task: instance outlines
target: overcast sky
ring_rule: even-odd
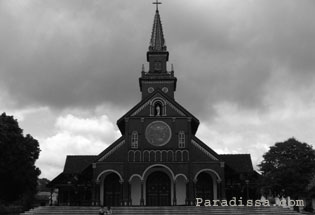
[[[66,155],[98,154],[120,136],[115,121],[140,101],[141,97],[138,84],[142,63],[147,69],[146,54],[149,44],[155,10],[152,0],[139,0],[135,1],[121,0],[22,0],[1,0],[0,6],[0,111],[16,117],[25,134],[29,133],[40,142],[41,153],[37,164],[42,172],[41,177],[52,179],[62,171]],[[300,141],[315,145],[315,0],[196,0],[192,1],[174,0],[164,0],[160,8],[160,13],[167,46],[170,53],[169,67],[174,64],[175,75],[178,79],[177,91],[175,95],[176,100],[201,121],[197,136],[218,153],[250,153],[255,167],[262,159],[262,155],[276,142],[284,141],[293,136]]]

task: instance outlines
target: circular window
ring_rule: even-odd
[[[162,121],[153,121],[155,122],[151,122],[147,127],[145,132],[145,136],[147,140],[151,145],[158,146],[162,146],[168,143],[172,135],[170,126],[166,123]]]
[[[162,90],[165,94],[166,93],[168,92],[168,88],[167,87],[163,87]]]
[[[149,93],[151,93],[155,90],[154,89],[153,87],[149,87],[148,90]]]

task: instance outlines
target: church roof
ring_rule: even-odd
[[[124,142],[124,138],[126,137],[122,136],[119,138],[118,138],[115,142],[110,145],[105,149],[98,155],[94,157],[94,162],[97,161],[98,161],[104,157],[107,153],[110,153],[110,151],[115,150],[115,149],[119,143],[120,144],[123,140]]]
[[[240,173],[245,173],[252,172],[253,170],[253,168],[250,154],[221,154],[220,157],[225,163],[227,165],[235,171],[235,172]]]
[[[81,174],[96,158],[98,156],[92,155],[68,155],[66,159],[66,160],[63,172],[61,173],[50,182],[47,186],[48,187],[53,187],[59,184],[60,185],[65,185],[71,182],[71,183],[78,180],[76,176]]]
[[[157,8],[154,19],[153,26],[150,43],[149,50],[150,51],[158,51],[158,52],[162,51],[166,51],[165,39],[164,38],[163,32],[162,25],[158,9]]]
[[[196,141],[199,145],[201,147],[209,153],[216,159],[220,160],[220,155],[217,154],[214,150],[204,143],[198,138],[195,136],[193,136],[192,139],[192,141]]]
[[[76,174],[81,172],[96,159],[97,156],[93,155],[68,155],[66,159],[66,162],[64,168],[63,173],[70,174]]]

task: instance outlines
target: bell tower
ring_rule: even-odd
[[[156,10],[153,25],[150,43],[147,53],[147,61],[149,64],[149,70],[146,72],[143,65],[142,70],[141,76],[139,79],[140,90],[142,93],[142,99],[146,98],[150,94],[159,89],[164,93],[174,99],[174,93],[176,89],[176,84],[177,80],[174,76],[173,65],[171,71],[167,71],[167,64],[169,57],[169,53],[165,44],[165,42],[162,25],[158,8],[158,5],[162,3],[157,1],[152,4],[156,4]]]

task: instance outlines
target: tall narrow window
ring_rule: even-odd
[[[138,132],[137,131],[133,131],[131,137],[131,148],[138,148]]]
[[[178,147],[181,148],[185,148],[185,135],[184,131],[180,131],[178,135]]]

